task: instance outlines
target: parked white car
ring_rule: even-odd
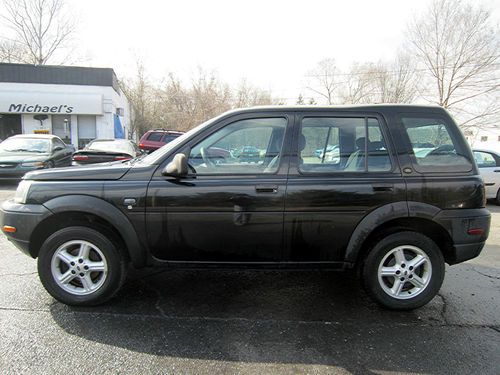
[[[473,151],[475,159],[485,183],[486,195],[487,199],[495,199],[497,204],[500,205],[500,152],[496,151],[475,149]]]

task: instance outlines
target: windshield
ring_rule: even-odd
[[[223,114],[207,121],[199,125],[180,136],[168,143],[163,146],[156,151],[142,158],[138,159],[138,162],[146,164],[157,164],[168,153],[186,140],[190,138],[204,129],[220,118]]]
[[[132,155],[136,154],[133,147],[130,143],[126,141],[107,140],[105,141],[95,141],[90,144],[86,147],[86,150],[101,151],[123,152]]]
[[[45,153],[49,152],[51,143],[49,139],[29,138],[9,138],[0,144],[0,150],[10,152],[26,152]]]

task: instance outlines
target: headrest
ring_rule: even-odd
[[[298,148],[299,152],[304,150],[306,146],[306,139],[304,135],[302,134],[300,134],[298,140]]]
[[[355,144],[356,142],[356,146],[359,150],[363,150],[365,149],[365,145],[366,139],[365,137],[361,137],[357,139],[356,138]]]

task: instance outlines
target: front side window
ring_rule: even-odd
[[[250,174],[275,173],[278,169],[287,120],[283,118],[257,118],[237,121],[228,125],[209,136],[191,149],[188,162],[195,170],[197,174]]]
[[[458,146],[458,142],[450,131],[448,126],[444,120],[437,118],[409,117],[402,117],[402,124],[407,133],[409,139],[413,150],[414,159],[416,169],[422,171],[437,172],[470,171],[472,167],[472,164],[464,150]]]
[[[474,157],[479,168],[483,168],[496,167],[497,165],[496,161],[492,154],[487,152],[475,151],[474,152]]]
[[[58,139],[54,139],[54,148],[56,147],[60,147],[64,149],[66,148],[66,146],[63,142]]]
[[[382,172],[391,170],[391,163],[385,140],[377,118],[318,117],[306,117],[302,121],[299,139],[299,171],[304,172],[320,173],[343,172]]]

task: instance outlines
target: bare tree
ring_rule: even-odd
[[[136,139],[150,129],[162,127],[159,101],[158,100],[159,96],[157,90],[149,81],[146,74],[145,69],[142,63],[138,62],[136,75],[134,79],[120,82],[122,91],[128,99],[131,111],[131,132]]]
[[[24,63],[28,62],[28,57],[25,50],[22,45],[14,41],[8,40],[0,40],[0,62],[11,63]]]
[[[344,104],[352,104],[369,103],[371,102],[374,89],[373,79],[377,73],[372,63],[361,64],[355,63],[351,67],[349,72],[340,86],[340,102]]]
[[[249,107],[254,106],[280,104],[277,100],[273,99],[270,92],[259,88],[252,85],[248,83],[246,79],[241,80],[234,93],[234,98],[232,107],[235,108]]]
[[[68,47],[67,43],[69,42],[75,30],[75,23],[72,17],[68,16],[64,10],[64,0],[3,0],[7,13],[1,16],[6,25],[13,31],[16,45],[22,53],[22,57],[18,61],[42,65],[55,60],[56,52],[60,52]],[[63,56],[58,62],[62,63],[67,56]]]
[[[415,72],[408,56],[404,55],[399,55],[394,62],[390,63],[380,62],[376,63],[354,64],[343,82],[341,82],[340,97],[341,102],[345,104],[390,103],[411,103],[415,98],[417,93]]]
[[[329,105],[334,104],[336,93],[338,86],[337,78],[338,70],[334,59],[327,58],[318,62],[316,68],[309,73],[308,76],[312,81],[310,85],[308,85],[307,89],[324,98]]]
[[[498,102],[500,45],[499,28],[493,26],[490,20],[490,12],[480,7],[471,5],[460,0],[434,0],[425,13],[408,25],[408,38],[420,63],[432,84],[432,91],[423,93],[429,100],[452,111],[464,127],[487,125],[500,111]]]

